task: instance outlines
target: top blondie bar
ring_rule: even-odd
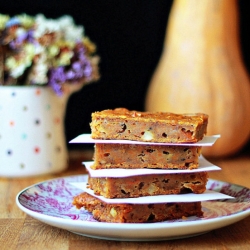
[[[208,115],[202,113],[186,114],[176,114],[168,112],[146,112],[132,111],[125,108],[118,108],[113,110],[109,109],[92,113],[92,120],[90,124],[91,130],[91,137],[94,139],[115,140],[113,139],[122,140],[131,140],[147,142],[185,143],[194,143],[199,141],[203,138],[207,131]]]

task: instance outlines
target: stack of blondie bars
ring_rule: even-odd
[[[95,196],[86,191],[73,198],[73,204],[78,208],[83,207],[91,213],[96,220],[105,222],[136,223],[155,222],[192,216],[202,217],[203,213],[200,201],[180,202],[170,202],[165,198],[169,195],[179,195],[191,193],[200,194],[205,192],[209,174],[205,171],[195,171],[199,166],[199,159],[202,147],[195,144],[202,140],[207,130],[208,118],[207,114],[177,114],[162,112],[155,113],[132,111],[122,108],[107,110],[92,113],[91,138],[100,140],[95,145],[94,160],[90,167],[87,188],[92,191]],[[92,173],[99,170],[110,171],[114,170],[124,172],[131,169],[136,174],[114,176],[107,174],[96,178]],[[136,202],[142,197],[149,197],[148,202]],[[159,202],[155,203],[153,197],[165,197]],[[98,197],[104,197],[112,202],[104,201]],[[152,171],[147,174],[147,170]],[[123,198],[125,202],[120,202]],[[118,198],[119,202],[115,202]]]

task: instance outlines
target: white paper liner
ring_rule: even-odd
[[[165,203],[180,202],[195,202],[212,200],[229,199],[234,199],[234,197],[230,196],[224,194],[209,190],[207,190],[202,194],[196,194],[190,193],[186,194],[170,195],[166,195],[148,196],[136,198],[121,198],[109,199],[99,195],[95,195],[92,189],[87,188],[87,183],[85,182],[72,182],[74,183],[70,183],[70,184],[95,197],[107,203],[112,204],[149,204]]]
[[[91,134],[82,134],[78,136],[70,141],[69,143],[88,143],[93,144],[100,143],[128,144],[136,144],[155,145],[160,145],[179,146],[212,146],[220,136],[221,135],[206,136],[200,141],[196,143],[171,143],[151,142],[134,141],[128,140],[109,140],[93,139],[91,138]]]
[[[113,169],[95,169],[97,170],[91,169],[91,167],[94,162],[92,161],[87,162],[83,162],[88,172],[91,177],[112,177],[117,178],[133,176],[141,175],[156,174],[168,174],[185,173],[204,172],[221,170],[221,168],[217,166],[214,165],[208,161],[202,156],[200,156],[199,159],[199,168],[190,170],[190,169],[185,170],[169,169],[144,169],[146,168],[140,169],[125,169],[121,168]]]

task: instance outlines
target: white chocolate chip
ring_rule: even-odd
[[[118,216],[117,215],[117,213],[114,207],[112,207],[110,211],[110,214],[114,217]]]
[[[151,183],[149,187],[148,188],[148,192],[150,195],[154,195],[154,194],[157,190],[157,188],[154,183]]]
[[[153,139],[154,138],[152,133],[149,131],[145,131],[142,137],[143,140],[145,141],[149,141]]]

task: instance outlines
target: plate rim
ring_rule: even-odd
[[[87,176],[87,173],[82,175],[75,175],[60,177],[42,181],[29,186],[19,191],[16,197],[16,204],[21,210],[35,219],[55,227],[64,229],[73,233],[94,238],[114,240],[119,240],[136,241],[164,240],[195,236],[209,231],[227,226],[237,222],[249,216],[250,214],[250,208],[230,215],[221,216],[214,218],[203,219],[194,221],[184,221],[169,223],[160,223],[162,222],[154,223],[113,223],[93,221],[77,220],[73,220],[40,213],[29,209],[25,207],[20,203],[19,199],[22,194],[28,190],[43,183],[45,183],[62,179],[68,179],[80,176]],[[138,237],[138,235],[132,233],[139,230],[142,231],[147,231],[154,230],[158,231],[164,229],[166,235],[160,235],[156,238],[144,237],[145,236]],[[117,231],[126,231],[125,237],[109,237],[106,229]],[[167,235],[168,231],[176,230],[186,228],[192,233],[175,235],[173,231],[172,235]],[[208,179],[211,181],[217,182],[221,184],[229,184],[237,187],[250,189],[241,185],[213,179]],[[96,229],[98,226],[98,230],[104,230],[103,234],[98,233],[94,234],[89,233]],[[204,230],[194,230],[202,226]],[[72,229],[72,225],[77,228],[78,230]],[[218,226],[218,222],[220,222],[220,226]]]

